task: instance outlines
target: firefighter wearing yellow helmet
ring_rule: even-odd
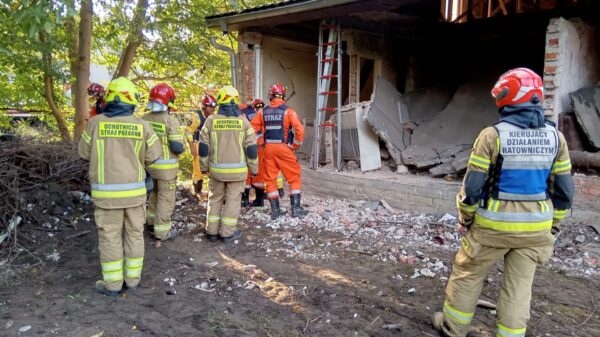
[[[209,241],[214,242],[220,237],[227,243],[241,237],[241,232],[237,227],[237,223],[240,212],[242,194],[245,188],[245,180],[249,169],[252,175],[256,175],[258,171],[258,152],[255,132],[246,118],[242,116],[239,106],[239,95],[236,89],[229,85],[222,88],[217,95],[218,113],[207,118],[200,135],[199,152],[200,167],[203,173],[210,176],[207,222],[206,230]]]
[[[89,161],[89,179],[91,183],[91,192],[95,207],[95,218],[98,229],[100,260],[103,280],[96,282],[96,289],[99,293],[109,296],[116,296],[122,291],[124,281],[127,288],[133,289],[138,286],[141,276],[144,253],[144,245],[143,230],[146,216],[144,206],[146,200],[145,169],[162,156],[161,146],[157,136],[148,122],[133,116],[138,100],[138,92],[134,84],[126,78],[120,77],[111,82],[107,87],[105,104],[102,114],[89,120],[78,145],[78,152],[81,157]]]

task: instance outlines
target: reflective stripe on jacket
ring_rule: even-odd
[[[78,152],[81,157],[89,161],[89,179],[91,183],[93,200],[97,207],[111,209],[132,207],[142,205],[146,200],[146,191],[144,181],[146,174],[144,169],[161,157],[161,147],[159,139],[148,123],[139,118],[132,116],[109,117],[103,114],[90,119],[78,145]]]
[[[179,132],[179,122],[165,111],[161,113],[154,113],[150,112],[143,116],[143,119],[149,122],[159,139],[162,151],[161,157],[151,165],[149,166],[148,171],[154,179],[165,180],[169,180],[176,179],[179,166],[178,155],[172,152],[169,145],[169,141],[174,141],[183,143],[184,139],[183,135]]]
[[[229,116],[217,115],[208,116],[204,127],[202,128],[199,147],[199,153],[201,168],[203,172],[209,171],[209,177],[221,181],[243,181],[247,178],[248,167],[255,175],[258,170],[258,157],[250,158],[247,155],[248,149],[252,147],[256,153],[256,135],[246,118],[241,116],[235,117]]]

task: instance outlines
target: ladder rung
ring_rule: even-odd
[[[330,95],[337,94],[337,91],[325,91],[320,93],[322,95]]]
[[[336,78],[339,76],[337,75],[324,75],[320,77],[322,78],[320,79],[325,79]]]
[[[326,43],[321,43],[321,46],[326,46],[337,45],[337,42],[324,42]]]
[[[319,126],[324,127],[335,127],[336,125],[337,124],[329,123],[324,123]]]
[[[333,111],[337,110],[337,108],[327,107],[325,108],[321,108],[318,110],[325,111]]]
[[[337,62],[337,58],[331,58],[329,59],[325,59],[321,60],[322,63],[329,62]]]

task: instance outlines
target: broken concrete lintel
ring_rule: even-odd
[[[370,108],[364,113],[363,120],[367,122],[373,130],[385,143],[391,156],[397,164],[402,164],[402,152],[410,142],[410,135],[402,126],[400,106],[402,106],[400,100],[400,94],[392,83],[381,77],[380,77],[377,82]]]

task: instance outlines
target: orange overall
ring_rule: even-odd
[[[268,199],[278,199],[277,180],[280,170],[288,182],[291,190],[291,194],[299,194],[301,191],[301,168],[294,153],[302,144],[304,136],[304,129],[302,124],[299,119],[295,110],[286,106],[284,100],[277,98],[273,98],[269,106],[258,112],[251,123],[257,134],[257,137],[263,137],[264,141],[263,160],[259,162],[259,173],[264,172],[265,185]],[[290,133],[293,129],[293,141]]]

